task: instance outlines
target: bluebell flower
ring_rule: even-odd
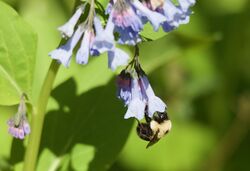
[[[134,9],[134,8],[129,0],[118,0],[114,2],[112,1],[111,0],[106,10],[107,11],[105,12],[110,14],[109,19],[110,17],[114,25],[114,29],[113,32],[115,32],[119,33],[120,39],[119,37],[118,43],[123,44],[134,45],[142,40],[140,39],[139,35],[139,31],[141,31],[143,27],[143,24],[140,18],[136,13]]]
[[[9,119],[9,121],[7,123],[9,127],[8,132],[14,137],[18,139],[24,139],[26,135],[30,134],[30,126],[26,117],[26,110],[25,97],[26,96],[22,95],[18,109],[18,111],[13,118]]]
[[[153,117],[154,113],[157,112],[164,112],[166,109],[166,105],[160,98],[156,96],[149,82],[147,77],[144,75],[140,77],[140,82],[141,90],[146,93],[147,99],[147,113],[149,117]]]
[[[80,48],[78,50],[76,56],[76,60],[78,64],[87,64],[88,62],[89,57],[90,53],[90,50],[93,44],[95,34],[94,33],[93,29],[91,28],[87,30],[86,30],[83,37]]]
[[[79,25],[77,29],[72,37],[68,40],[66,44],[61,46],[49,53],[49,56],[51,56],[51,58],[56,60],[60,63],[64,65],[66,67],[68,67],[70,63],[71,58],[73,51],[73,50],[81,38],[83,34],[85,29],[84,29],[82,25]]]
[[[69,20],[68,22],[63,25],[59,27],[58,28],[58,29],[61,33],[63,38],[68,38],[72,36],[74,32],[74,29],[80,17],[84,11],[85,7],[85,3],[84,5],[79,6],[76,11],[73,15]]]
[[[137,0],[133,0],[132,3],[134,7],[135,7],[137,11],[138,9],[138,14],[142,16],[142,17],[145,16],[149,21],[152,25],[155,31],[157,31],[161,25],[162,23],[166,21],[166,17],[163,15],[157,12],[155,12],[151,10],[146,7],[140,2]]]
[[[128,54],[123,51],[120,49],[115,47],[115,42],[113,33],[114,25],[110,17],[107,23],[106,27],[104,30],[103,28],[100,21],[98,17],[95,17],[94,22],[94,24],[96,32],[96,36],[93,42],[93,44],[91,48],[91,53],[93,56],[96,52],[96,54],[100,54],[106,52],[108,52],[108,65],[110,69],[114,70],[119,66],[126,65],[128,62],[129,58]]]
[[[156,11],[165,15],[167,19],[162,25],[164,31],[168,32],[178,27],[179,27],[180,24],[187,24],[189,21],[190,16],[191,12],[189,9],[195,2],[195,0],[179,0],[179,4],[178,6],[174,5],[172,1],[170,0],[165,0],[165,2],[162,7],[157,8]]]
[[[126,119],[133,117],[138,119],[139,120],[143,119],[145,114],[146,102],[145,96],[144,98],[141,91],[141,88],[138,82],[138,79],[134,78],[132,79],[131,90],[131,99],[128,105],[128,108],[126,113],[124,117]]]
[[[117,97],[122,100],[123,100],[123,101],[126,107],[129,103],[130,103],[132,95],[131,93],[133,92],[131,92],[132,86],[132,77],[130,73],[125,70],[122,70],[120,74],[118,76],[116,82],[118,90],[117,91]]]
[[[114,71],[119,66],[123,66],[128,64],[129,57],[127,53],[126,53],[122,50],[118,48],[114,48],[113,50],[109,51],[108,52],[108,64],[109,68],[113,70]]]
[[[94,24],[96,32],[96,36],[94,40],[93,45],[91,49],[91,54],[95,52],[100,54],[111,50],[114,49],[114,34],[113,36],[114,25],[111,18],[109,18],[109,19],[105,28],[106,29],[103,29],[100,21],[98,17],[95,17],[94,22]]]
[[[124,104],[128,107],[127,111],[124,117],[126,119],[132,117],[137,118],[135,119],[141,120],[146,115],[152,118],[155,113],[158,112],[165,112],[165,111],[167,107],[165,103],[158,97],[155,94],[149,82],[149,81],[144,72],[141,68],[137,68],[136,70],[123,70],[117,78],[117,86],[118,88],[117,95],[119,99],[123,100]]]
[[[141,42],[141,39],[139,35],[139,32],[134,31],[131,27],[126,28],[122,29],[118,27],[116,27],[114,31],[119,33],[119,37],[117,41],[118,41],[119,44],[136,45],[137,43]]]

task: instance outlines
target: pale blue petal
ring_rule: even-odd
[[[132,95],[131,97],[132,99],[129,104],[128,107],[127,111],[124,117],[126,119],[131,118],[129,117],[134,117],[140,120],[144,118],[146,103],[142,98],[141,90],[137,79],[132,79],[132,88],[131,93],[132,91]]]
[[[74,14],[69,20],[68,22],[63,25],[59,27],[58,28],[58,29],[61,33],[63,38],[68,38],[72,36],[73,35],[75,26],[84,10],[85,6],[86,5],[83,5],[79,7]]]
[[[140,2],[138,0],[134,0],[132,3],[136,9],[140,11],[142,15],[146,16],[148,20],[149,20],[153,27],[156,32],[159,28],[162,22],[166,21],[166,17],[159,13],[151,11]]]
[[[143,119],[144,117],[145,105],[146,107],[145,103],[138,98],[134,98],[136,99],[131,99],[133,100],[129,103],[127,111],[124,117],[126,119],[133,117],[138,119],[139,120]]]
[[[77,50],[76,58],[76,62],[79,64],[87,64],[88,62],[89,56],[90,44],[91,34],[87,29],[87,32],[86,30],[82,40],[81,45],[78,51]]]
[[[61,46],[49,53],[49,56],[51,56],[51,58],[56,60],[60,63],[67,67],[69,66],[70,61],[73,51],[74,48],[80,39],[84,31],[82,27],[79,26],[77,30],[75,31],[74,35],[70,38],[66,44]]]
[[[114,24],[113,25],[112,20],[110,16],[107,24],[105,30],[101,31],[96,33],[96,35],[92,48],[91,52],[96,52],[96,51],[100,54],[105,52],[108,51],[112,50],[114,47],[114,34],[113,36]]]
[[[97,16],[94,18],[94,25],[96,33],[96,35],[99,35],[104,31],[100,20]]]
[[[148,100],[148,104],[147,102],[148,108],[148,116],[151,117],[152,117],[155,112],[164,112],[166,108],[166,104],[159,98],[156,96],[155,95],[153,90],[146,76],[144,76],[139,80],[141,80],[142,86],[142,90],[145,90]]]
[[[123,66],[128,64],[129,57],[127,53],[126,53],[120,49],[118,48],[113,49],[115,50],[109,51],[108,52],[108,64],[109,68],[113,70],[114,71],[119,66]]]

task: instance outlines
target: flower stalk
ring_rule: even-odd
[[[41,90],[37,104],[37,108],[34,108],[32,116],[31,127],[31,132],[28,141],[28,143],[25,155],[23,171],[34,171],[36,166],[36,163],[38,155],[40,143],[42,132],[44,120],[46,109],[54,81],[56,77],[60,65],[57,61],[53,60],[52,61],[47,74]]]

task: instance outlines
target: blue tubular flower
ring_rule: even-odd
[[[143,96],[142,97],[141,89],[138,82],[138,79],[134,79],[133,77],[132,81],[131,96],[131,101],[129,102],[127,111],[124,117],[126,119],[133,117],[138,119],[139,120],[143,119],[144,117],[146,105],[146,102]]]
[[[175,6],[171,1],[172,0],[165,0],[165,2],[163,6],[157,9],[158,12],[163,14],[166,16],[167,20],[167,21],[162,24],[164,31],[168,32],[176,28],[181,24],[185,24],[189,22],[189,16],[191,13],[189,9],[195,2],[195,0],[179,0],[179,6]]]
[[[122,100],[125,104],[126,107],[129,103],[130,103],[132,94],[131,95],[131,91],[132,77],[130,73],[129,73],[125,70],[123,70],[118,76],[116,81],[118,89],[117,93],[117,97]]]
[[[112,22],[111,18],[109,18],[106,27],[104,31],[101,25],[101,23],[98,17],[95,17],[94,22],[94,24],[96,32],[96,36],[94,40],[93,45],[91,49],[91,55],[92,53],[96,53],[100,54],[105,52],[108,51],[112,50],[114,47],[114,34],[113,36],[114,25]]]
[[[69,21],[62,26],[61,25],[58,29],[61,33],[63,38],[68,38],[72,36],[73,35],[75,26],[83,12],[85,8],[85,5],[81,5],[76,11],[73,16],[69,19]]]
[[[119,66],[123,66],[128,64],[129,57],[128,54],[123,51],[122,50],[118,48],[114,48],[113,50],[109,51],[108,52],[108,64],[109,68],[113,70],[113,71]]]
[[[154,92],[149,82],[147,77],[144,74],[142,77],[141,75],[139,82],[142,90],[146,93],[147,99],[147,113],[149,117],[151,117],[153,116],[155,112],[164,112],[166,109],[166,105],[159,97],[155,96]]]
[[[7,123],[9,127],[8,132],[14,137],[20,139],[24,139],[26,135],[30,134],[30,126],[26,118],[26,110],[25,97],[26,96],[22,95],[20,103],[18,109],[18,111],[14,117],[10,119],[9,120]]]
[[[156,32],[159,28],[162,22],[166,21],[166,17],[161,14],[150,10],[137,0],[134,0],[132,3],[133,5],[139,12],[142,16],[146,16],[148,20],[149,20],[153,27]]]
[[[93,43],[94,37],[94,33],[92,29],[92,28],[90,29],[85,31],[81,44],[80,48],[79,49],[77,52],[76,56],[76,60],[78,64],[87,64],[88,62],[90,51],[90,49]]]
[[[137,32],[139,32],[143,27],[143,25],[139,17],[137,16],[130,3],[128,0],[117,0],[113,6],[110,17],[112,17],[112,20],[116,27],[119,27],[123,29],[130,27],[131,27],[131,29]]]
[[[68,41],[66,44],[61,46],[49,53],[49,56],[51,56],[51,58],[56,60],[60,63],[64,65],[66,67],[68,67],[70,62],[71,57],[73,52],[74,47],[75,47],[82,36],[84,31],[84,29],[80,24],[74,34]]]
[[[118,27],[117,28],[116,26],[115,31],[119,33],[118,43],[121,44],[135,45],[140,42],[141,42],[141,39],[139,35],[139,32],[136,32],[129,27],[124,29],[122,29]]]
[[[14,137],[20,139],[24,139],[26,135],[30,134],[30,127],[28,122],[25,116],[23,116],[20,120],[18,125],[15,124],[15,120],[14,118],[10,119],[7,123],[9,127],[8,132]]]
[[[139,31],[141,31],[143,27],[143,24],[139,16],[137,16],[136,11],[135,13],[134,9],[129,0],[117,0],[114,4],[111,0],[106,10],[106,13],[110,13],[109,19],[110,18],[111,18],[114,25],[115,25],[114,32],[115,32],[119,33],[120,37],[119,38],[118,43],[123,44],[134,45],[139,42],[141,41],[141,40],[139,36]]]

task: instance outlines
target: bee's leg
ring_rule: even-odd
[[[145,113],[145,119],[147,123],[150,123],[152,119],[152,118],[149,117],[147,113]]]

